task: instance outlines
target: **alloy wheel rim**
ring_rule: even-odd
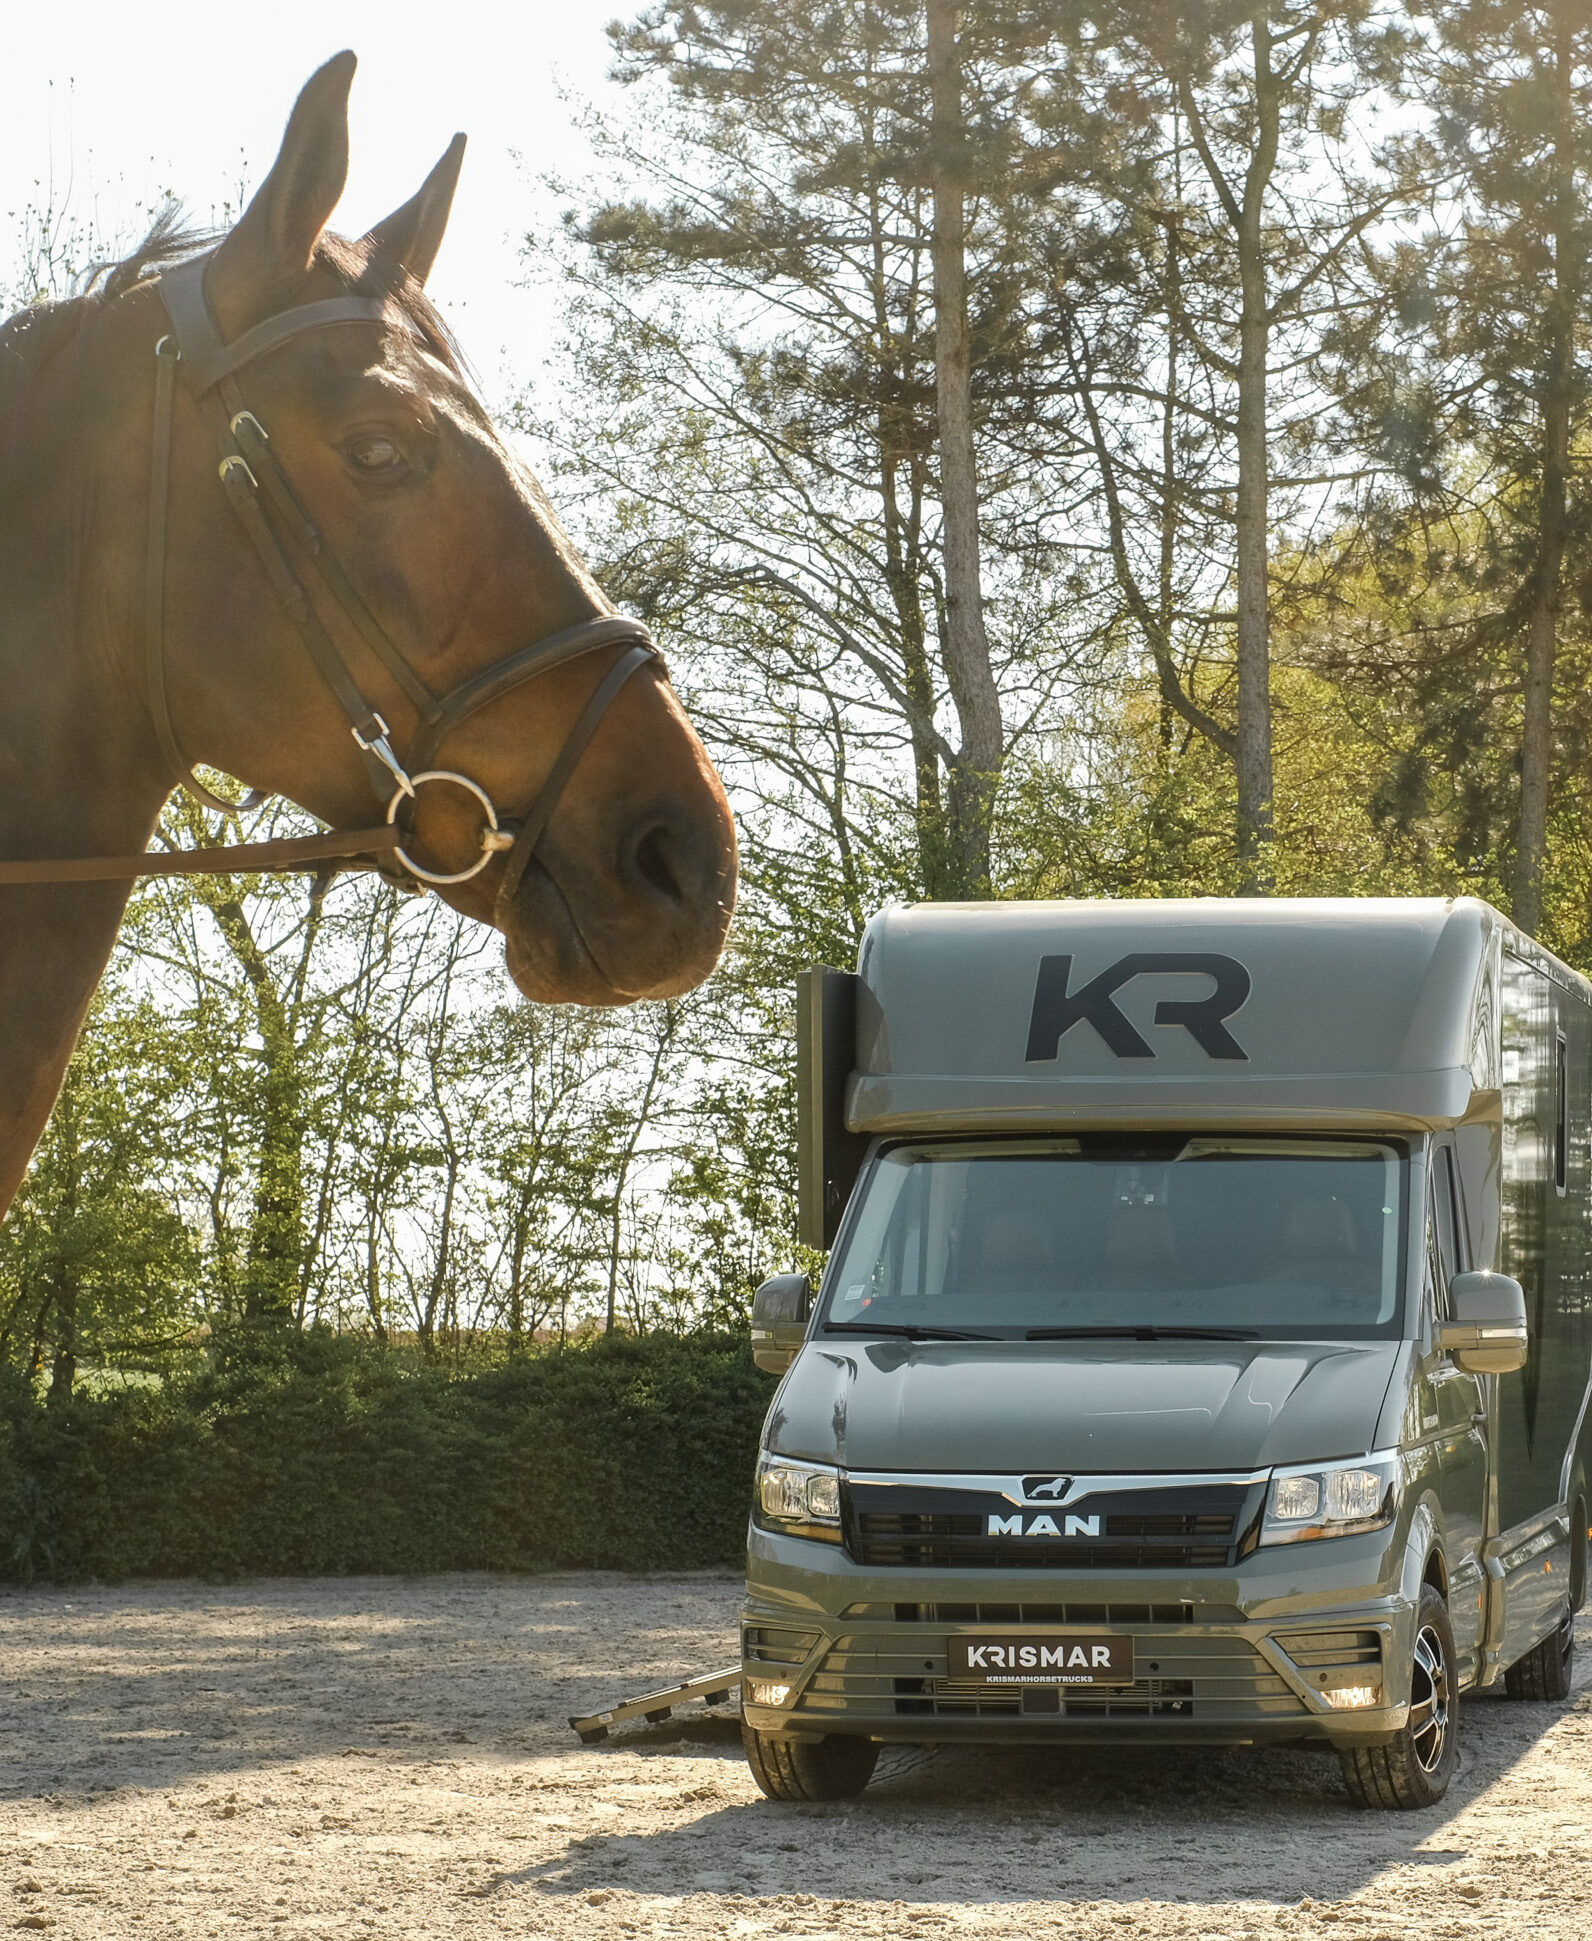
[[[1450,1694],[1449,1670],[1443,1641],[1433,1626],[1423,1624],[1415,1642],[1413,1679],[1409,1721],[1416,1760],[1425,1774],[1432,1775],[1442,1763],[1449,1737]]]

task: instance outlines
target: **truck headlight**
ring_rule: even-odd
[[[1292,1467],[1275,1471],[1269,1485],[1260,1543],[1274,1544],[1351,1534],[1383,1528],[1394,1520],[1399,1466],[1395,1455],[1382,1454],[1335,1464]]]
[[[758,1520],[793,1534],[834,1542],[841,1541],[840,1473],[835,1467],[791,1460],[765,1452],[760,1458],[757,1476]]]

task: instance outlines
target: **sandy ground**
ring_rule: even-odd
[[[1578,1696],[1563,1707],[1471,1702],[1460,1774],[1443,1809],[1408,1817],[1357,1813],[1342,1796],[1333,1760],[1298,1753],[888,1752],[867,1795],[843,1806],[775,1807],[755,1793],[730,1719],[702,1711],[583,1750],[565,1715],[733,1658],[737,1587],[730,1579],[584,1577],[352,1580],[0,1593],[0,1928],[69,1937],[338,1936],[448,1937],[547,1936],[1187,1936],[1516,1936],[1585,1941],[1592,1931],[1592,1634],[1584,1619]]]

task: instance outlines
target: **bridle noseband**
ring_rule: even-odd
[[[352,321],[415,328],[396,307],[378,298],[343,296],[303,305],[269,318],[227,345],[222,339],[203,289],[208,254],[164,270],[157,283],[173,328],[155,346],[156,376],[143,620],[146,687],[155,734],[176,782],[206,806],[234,818],[238,809],[199,782],[174,730],[166,693],[164,618],[172,436],[179,376],[216,436],[220,480],[276,595],[325,684],[341,707],[385,820],[374,827],[216,849],[117,857],[0,863],[0,883],[116,880],[141,875],[319,868],[339,860],[419,885],[460,883],[476,876],[500,853],[507,857],[494,908],[500,917],[511,901],[568,782],[608,708],[631,675],[662,657],[644,624],[621,615],[598,615],[511,654],[437,696],[389,636],[333,555],[278,461],[265,428],[245,400],[237,375],[258,358],[302,333]],[[447,736],[467,717],[541,674],[610,645],[625,648],[588,699],[529,808],[516,823],[502,822],[487,791],[463,772],[433,766]],[[484,819],[480,854],[466,869],[443,874],[416,862],[402,847],[418,788],[443,782],[474,796]],[[289,560],[288,543],[307,561],[323,589],[414,706],[420,722],[402,761],[393,750],[389,725],[366,699]]]

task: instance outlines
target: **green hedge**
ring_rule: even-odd
[[[0,1370],[0,1578],[10,1581],[579,1567],[667,1569],[737,1566],[743,1554],[753,1457],[772,1382],[754,1368],[744,1336],[617,1337],[522,1358],[453,1380],[370,1342],[318,1333],[240,1332],[215,1344],[205,1372],[154,1388],[80,1397],[63,1407],[46,1408],[19,1379]]]

